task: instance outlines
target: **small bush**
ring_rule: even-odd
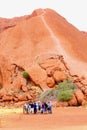
[[[58,100],[63,101],[67,101],[71,99],[75,90],[75,88],[76,88],[74,83],[71,81],[64,80],[63,82],[59,83],[60,84],[56,86],[56,89],[60,90],[59,91],[58,96]]]
[[[22,76],[23,74],[23,77],[27,79],[28,78],[29,78],[28,72],[27,71],[23,71]]]
[[[64,81],[60,83],[57,85],[56,86],[57,89],[62,90],[66,90],[70,89],[75,90],[75,88],[76,88],[74,83],[72,81],[64,80]]]
[[[38,100],[44,101],[57,100],[58,90],[54,89],[49,89],[45,91],[40,95],[40,99]]]
[[[58,99],[61,101],[68,101],[72,98],[73,92],[72,90],[64,90],[66,91],[61,91],[58,95]]]

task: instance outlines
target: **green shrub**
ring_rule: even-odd
[[[22,76],[23,74],[23,77],[27,79],[28,78],[29,78],[28,72],[27,71],[23,71]]]
[[[56,84],[56,89],[62,90],[66,90],[70,89],[75,90],[76,86],[75,85],[72,81],[66,80],[64,80],[64,81],[60,83],[57,85]]]
[[[58,95],[58,99],[61,101],[68,101],[72,98],[73,92],[72,90],[63,90],[65,91],[61,91]]]
[[[59,91],[58,96],[58,100],[63,101],[67,101],[71,99],[75,90],[75,88],[76,88],[74,83],[72,81],[64,80],[64,81],[60,83],[56,86],[56,89],[60,90]]]

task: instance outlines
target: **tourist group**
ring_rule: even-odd
[[[42,104],[39,100],[38,102],[30,103],[26,102],[23,107],[23,113],[29,114],[32,113],[36,114],[37,113],[42,113],[43,114],[48,113],[52,114],[52,106],[50,102],[42,102]]]

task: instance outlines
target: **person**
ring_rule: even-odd
[[[40,113],[41,111],[41,102],[39,101],[36,103],[37,107],[37,112]]]
[[[48,102],[48,106],[47,110],[48,108],[48,113],[52,114],[52,106],[51,102]]]
[[[26,102],[23,107],[23,113],[24,113],[28,114],[28,110],[29,106],[28,102]]]
[[[45,109],[44,107],[44,112],[47,113],[48,108],[48,104],[45,102],[44,101],[44,105]]]
[[[31,107],[30,112],[33,113],[34,113],[34,106],[33,101],[30,105]]]
[[[45,106],[43,101],[41,108],[41,113],[44,113],[45,111]]]
[[[36,103],[33,104],[34,110],[34,114],[38,113],[37,112],[37,107]]]

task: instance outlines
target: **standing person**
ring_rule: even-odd
[[[41,110],[41,102],[39,100],[37,103],[37,112],[39,112],[40,114]]]
[[[48,113],[52,114],[52,106],[51,102],[48,102]]]
[[[48,105],[45,101],[44,103],[44,108],[45,106],[44,112],[47,113],[48,107]]]
[[[41,113],[44,113],[45,111],[45,106],[43,101],[41,109]]]
[[[41,102],[39,101],[38,106],[38,110],[40,114],[41,111]]]
[[[34,110],[34,114],[38,113],[37,112],[37,107],[36,103],[33,104]]]
[[[33,113],[34,111],[33,102],[32,102],[28,105],[30,106],[29,109],[30,113]]]
[[[34,113],[34,105],[32,101],[31,106],[31,113]]]
[[[28,115],[28,110],[29,104],[26,102],[23,107],[23,113],[27,113]]]
[[[28,112],[30,115],[31,107],[30,103],[28,103],[28,104]]]

